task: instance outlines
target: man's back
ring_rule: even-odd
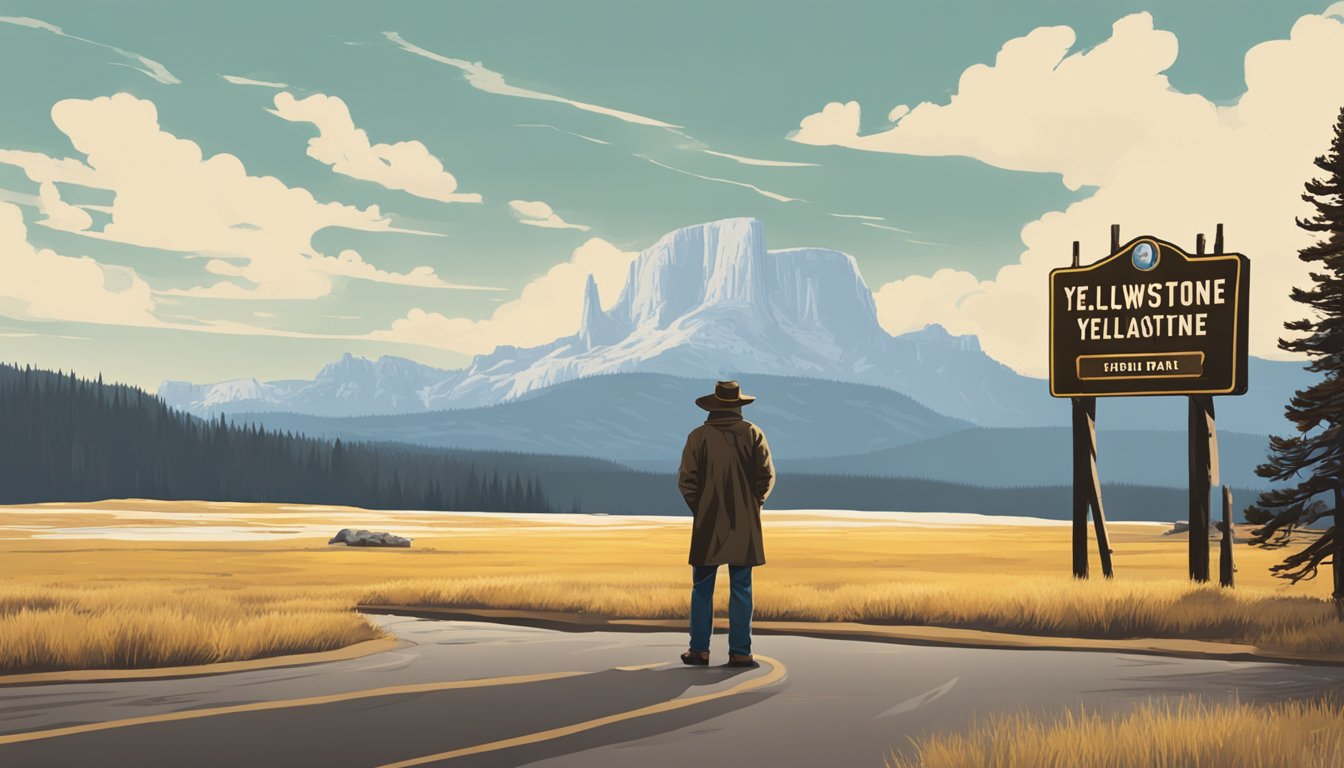
[[[689,561],[693,565],[760,565],[765,563],[759,511],[774,485],[774,470],[767,441],[761,430],[733,411],[713,412],[706,422],[690,433],[683,452],[679,482],[680,489],[695,518]]]

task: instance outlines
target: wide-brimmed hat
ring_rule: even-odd
[[[756,399],[754,396],[742,395],[738,381],[720,381],[716,383],[714,393],[697,398],[695,404],[705,410],[711,411],[731,409],[750,404]]]

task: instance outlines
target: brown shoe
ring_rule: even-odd
[[[730,654],[729,660],[726,665],[729,667],[755,667],[760,666],[754,660],[753,655],[746,655]]]
[[[681,659],[683,663],[688,665],[705,666],[709,665],[710,653],[708,650],[701,651],[693,649],[687,649],[689,650],[681,654]]]

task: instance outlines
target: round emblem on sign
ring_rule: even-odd
[[[1158,257],[1156,248],[1150,243],[1146,242],[1141,242],[1132,250],[1132,262],[1134,267],[1142,271],[1148,271],[1154,268],[1157,263]]]

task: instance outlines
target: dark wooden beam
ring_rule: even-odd
[[[1196,581],[1209,581],[1210,494],[1213,486],[1218,484],[1218,457],[1216,445],[1216,429],[1213,398],[1206,395],[1190,395],[1188,399],[1189,427],[1189,577]]]
[[[1226,486],[1222,486],[1222,534],[1220,542],[1220,586],[1230,588],[1235,586],[1235,570],[1233,550],[1234,542],[1233,503],[1231,490]]]

